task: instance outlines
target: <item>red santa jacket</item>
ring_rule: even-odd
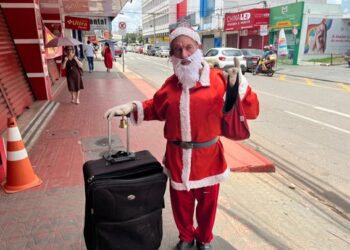
[[[227,177],[229,172],[224,156],[224,150],[220,139],[217,143],[205,148],[184,149],[179,146],[172,143],[171,141],[202,142],[209,141],[221,135],[221,126],[222,112],[226,87],[226,81],[223,77],[222,72],[214,69],[209,70],[208,65],[205,65],[200,81],[193,88],[184,88],[175,75],[170,76],[152,98],[143,102],[134,102],[137,106],[137,111],[133,113],[132,118],[136,124],[140,124],[144,120],[154,120],[165,121],[164,136],[167,140],[166,150],[164,160],[165,170],[170,178],[172,187],[177,190],[188,190],[213,185],[219,183]],[[250,88],[244,76],[239,89],[239,96],[245,97]]]

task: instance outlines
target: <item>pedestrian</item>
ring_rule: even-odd
[[[95,50],[93,46],[89,40],[88,39],[87,44],[85,48],[85,53],[88,61],[89,69],[90,74],[94,69],[94,58],[96,54]]]
[[[104,47],[102,53],[104,57],[104,63],[107,69],[107,72],[110,72],[111,67],[112,69],[113,63],[112,52],[111,50],[108,42],[105,42]]]
[[[68,89],[70,91],[71,95],[71,102],[77,104],[81,103],[80,102],[79,98],[80,96],[80,90],[84,89],[82,78],[82,76],[83,68],[82,70],[83,65],[75,55],[75,51],[73,46],[69,46],[65,48],[65,53],[66,55],[62,64],[62,69],[66,69],[66,73]]]
[[[212,249],[213,229],[217,207],[219,188],[219,183],[228,177],[230,171],[225,160],[223,146],[219,138],[221,134],[221,120],[227,81],[223,76],[222,71],[210,69],[208,63],[204,61],[203,56],[200,37],[194,30],[184,27],[178,27],[170,35],[170,57],[174,70],[174,74],[170,76],[152,98],[143,102],[136,101],[114,107],[106,111],[104,117],[109,119],[116,115],[126,115],[130,113],[132,122],[138,125],[144,120],[158,120],[165,121],[164,136],[167,141],[164,163],[164,170],[170,178],[170,196],[173,215],[179,234],[179,241],[176,246],[177,250],[191,249],[196,243],[197,250]],[[236,59],[236,68],[229,73],[231,79],[241,79],[244,77],[241,73],[238,59]],[[197,228],[193,222],[194,211],[197,219]]]

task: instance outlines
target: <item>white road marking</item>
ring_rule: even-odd
[[[339,131],[350,135],[350,131],[340,128],[337,127],[320,121],[312,119],[313,118],[309,118],[305,116],[304,116],[288,111],[284,110],[284,112],[300,118],[313,122],[320,125],[334,129]]]
[[[343,113],[336,111],[320,107],[315,106],[314,108],[319,110],[335,114],[349,118],[350,118],[350,115],[348,114]]]
[[[302,105],[310,107],[315,107],[312,105],[304,102],[293,100],[295,99],[292,99],[285,97],[280,96],[272,94],[262,91],[258,91],[258,93],[262,93],[262,94],[274,97],[280,99],[288,101]]]
[[[296,101],[296,100],[285,97],[280,96],[272,94],[262,91],[258,91],[258,93],[262,93],[262,94],[277,98],[277,99],[281,99],[287,101],[301,105],[313,108],[318,110],[335,114],[341,116],[345,117],[350,118],[350,115],[336,111],[321,107],[315,106],[311,104],[300,101]]]

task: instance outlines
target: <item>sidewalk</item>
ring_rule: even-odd
[[[84,72],[84,82],[85,88],[82,92],[80,105],[71,104],[69,93],[64,87],[54,100],[60,104],[42,132],[28,152],[36,173],[43,181],[42,186],[23,192],[9,195],[0,191],[0,249],[85,249],[82,231],[84,214],[84,192],[82,172],[82,165],[85,161],[99,157],[106,150],[105,137],[108,123],[101,117],[107,108],[133,100],[143,100],[154,91],[148,84],[135,74],[127,70],[123,74],[118,70],[106,73],[102,62],[97,61],[95,73]],[[277,167],[276,173],[241,173],[233,172],[228,180],[221,185],[216,224],[214,229],[215,239],[212,244],[216,250],[249,249],[350,249],[350,224],[303,190],[293,186],[288,179],[281,174]],[[139,126],[131,128],[131,149],[136,150],[149,149],[160,161],[163,157],[165,142],[162,136],[163,126],[162,122],[146,122]],[[166,192],[165,205],[163,212],[163,238],[161,250],[171,250],[178,240],[177,231],[172,218],[168,192]],[[119,123],[116,119],[113,130],[115,146],[125,145],[125,132],[117,127]]]
[[[350,84],[350,68],[347,64],[339,65],[325,66],[327,65],[289,65],[277,64],[276,74],[281,74],[299,77],[308,78],[316,80],[327,81],[339,83]]]

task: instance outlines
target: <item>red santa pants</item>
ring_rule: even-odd
[[[179,231],[179,238],[183,241],[190,242],[195,239],[202,243],[209,243],[213,238],[212,230],[213,228],[216,214],[219,189],[219,184],[216,185],[195,189],[188,191],[182,191],[176,190],[170,187],[170,194],[173,214],[175,222]],[[197,228],[194,228],[193,223],[193,218],[195,208],[196,209]],[[195,202],[197,199],[197,206],[195,207]]]

